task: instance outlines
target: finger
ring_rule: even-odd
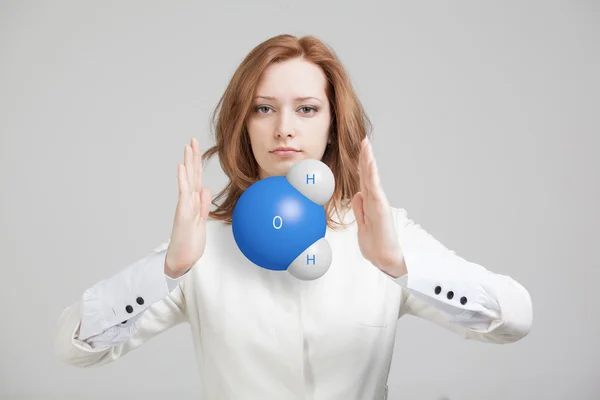
[[[361,153],[361,163],[362,175],[362,179],[364,190],[363,192],[364,196],[368,196],[369,189],[367,183],[369,176],[369,166],[368,147],[368,143],[366,137],[363,143]]]
[[[381,184],[379,172],[375,159],[372,163],[372,179],[373,183],[371,191],[372,195],[371,199],[380,206],[378,208],[381,212],[385,213],[388,207],[389,207],[389,203],[385,193]]]
[[[365,145],[364,152],[364,174],[363,172],[365,191],[364,195],[365,197],[364,201],[373,196],[372,190],[373,190],[372,184],[371,163],[374,159],[370,142],[367,138]]]
[[[368,149],[368,153],[369,155],[367,173],[365,186],[367,187],[368,194],[373,198],[377,198],[380,193],[380,183],[377,166],[373,153],[371,144],[369,142]]]
[[[369,191],[370,195],[374,196],[377,195],[378,189],[378,174],[375,160],[371,159],[368,164],[368,174],[367,172],[368,177],[366,180],[366,185]]]
[[[379,172],[378,165],[375,159],[373,159],[373,177],[372,175],[374,189],[375,188],[379,193],[382,190],[381,185],[381,181]]]
[[[366,141],[366,137],[361,143],[361,148],[359,156],[359,173],[360,187],[360,191],[364,194],[362,195],[367,195],[365,184],[365,182],[366,176],[365,178],[367,167],[366,169],[365,158],[365,151]]]
[[[194,190],[193,169],[192,150],[190,146],[186,144],[184,152],[184,161],[186,173],[186,177],[188,185],[188,190]]]
[[[189,144],[191,156],[191,171],[190,169],[192,183],[190,187],[191,191],[199,190],[195,187],[196,175],[196,160],[194,147],[194,143],[193,136],[190,140],[190,144]]]
[[[370,197],[371,199],[379,201],[383,200],[383,196],[384,196],[380,181],[377,165],[375,160],[372,160],[369,165],[369,173],[370,177],[368,180],[369,184],[368,185]]]
[[[189,188],[187,183],[187,179],[185,170],[185,166],[181,164],[178,164],[178,180],[179,196],[185,198],[189,193]]]
[[[196,191],[200,191],[202,187],[203,170],[202,165],[202,155],[199,144],[198,140],[194,137],[192,139],[192,146],[194,157],[193,156],[195,169],[194,168],[195,177],[195,181],[194,183]]]

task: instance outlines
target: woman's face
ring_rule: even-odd
[[[304,159],[312,159],[321,160],[328,141],[331,118],[329,103],[326,94],[326,78],[321,68],[306,60],[296,58],[272,64],[265,70],[259,81],[248,118],[246,122],[253,153],[258,163],[260,179],[270,176],[284,176],[293,164]],[[276,151],[280,147],[290,147],[292,151]]]

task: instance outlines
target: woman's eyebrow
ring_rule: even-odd
[[[307,97],[298,97],[293,100],[298,101],[305,101],[311,99],[318,100],[316,101],[323,102],[319,98],[310,96],[305,96]],[[259,96],[261,95],[254,97],[256,98],[261,98],[263,99],[275,101],[276,99],[275,97],[267,96]]]

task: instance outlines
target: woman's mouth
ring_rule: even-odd
[[[278,150],[271,152],[271,153],[279,157],[286,158],[292,157],[300,153],[300,151],[290,150]]]

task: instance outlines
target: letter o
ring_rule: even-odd
[[[276,229],[280,229],[282,226],[282,222],[283,224],[282,218],[279,216],[275,216],[273,220],[273,227]],[[277,225],[276,227],[275,223],[276,219],[279,219],[280,222],[278,227]]]

